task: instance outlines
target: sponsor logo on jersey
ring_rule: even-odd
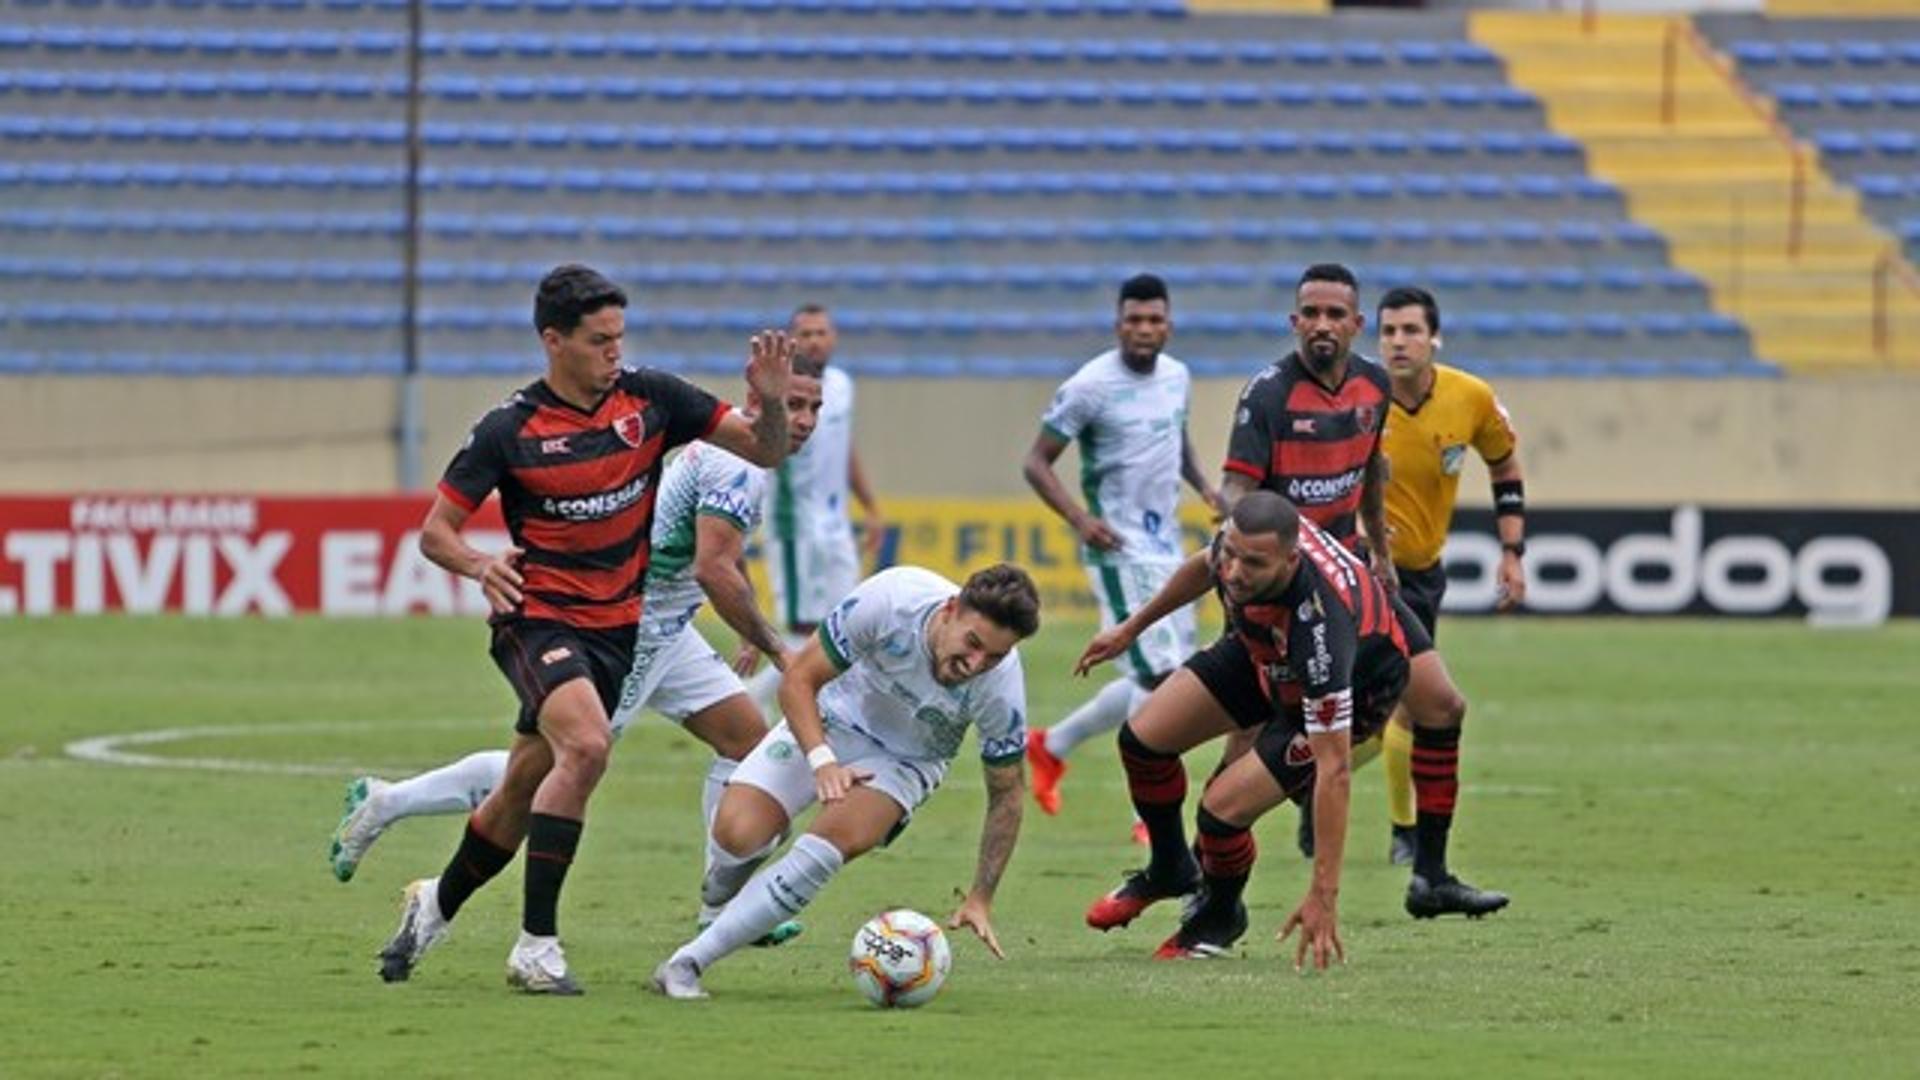
[[[1325,684],[1331,678],[1333,662],[1327,640],[1327,623],[1318,621],[1312,628],[1312,643],[1313,651],[1306,663],[1308,682],[1313,685]]]
[[[572,521],[587,521],[603,519],[618,513],[638,501],[647,489],[649,478],[643,475],[615,490],[582,497],[557,499],[553,498],[543,499],[541,505],[543,514]]]
[[[568,435],[541,440],[539,448],[540,453],[544,455],[562,455],[571,453]]]
[[[778,761],[786,761],[791,759],[796,755],[797,749],[793,742],[785,740],[777,740],[768,747],[768,754],[771,759]]]
[[[1286,494],[1293,502],[1313,504],[1337,502],[1360,485],[1363,473],[1362,469],[1354,469],[1334,477],[1322,478],[1295,478],[1288,481]]]
[[[574,655],[570,647],[562,646],[547,651],[542,655],[541,660],[544,665],[551,666],[570,658]]]
[[[1316,423],[1314,419],[1310,418],[1295,418],[1292,423],[1292,431],[1296,434],[1314,434],[1316,430]]]

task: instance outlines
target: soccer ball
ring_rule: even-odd
[[[920,1006],[936,996],[948,975],[952,959],[950,947],[938,923],[913,910],[899,909],[879,914],[859,928],[851,945],[849,965],[856,985],[874,1005],[885,1008],[906,1008]]]

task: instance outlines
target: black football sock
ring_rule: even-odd
[[[523,928],[527,934],[538,936],[555,936],[557,932],[557,906],[560,892],[577,847],[583,828],[582,821],[534,812],[531,817],[528,837]]]
[[[1138,739],[1129,724],[1121,728],[1118,743],[1131,797],[1137,815],[1148,831],[1150,848],[1149,874],[1157,883],[1182,884],[1194,878],[1193,856],[1187,845],[1181,820],[1181,810],[1187,790],[1187,778],[1179,756],[1151,749]]]
[[[471,895],[504,869],[512,859],[514,851],[497,846],[478,832],[470,817],[462,839],[455,854],[440,876],[437,893],[437,903],[443,917],[450,921]]]
[[[1447,859],[1448,838],[1458,792],[1458,751],[1461,735],[1461,728],[1439,729],[1415,727],[1411,763],[1416,799],[1416,824],[1417,846],[1414,872],[1433,884],[1448,878]]]

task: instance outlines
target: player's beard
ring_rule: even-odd
[[[1344,354],[1337,342],[1330,339],[1316,339],[1308,341],[1300,354],[1303,360],[1316,375],[1324,376],[1330,374],[1338,365]],[[1329,347],[1324,349],[1316,348],[1322,341]]]

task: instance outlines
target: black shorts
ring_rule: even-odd
[[[1242,639],[1229,632],[1210,646],[1192,655],[1185,664],[1239,728],[1246,729],[1275,724],[1301,729],[1305,721],[1298,705],[1284,707],[1268,698],[1260,683],[1259,675]],[[1383,639],[1378,644],[1363,644],[1353,670],[1353,741],[1357,744],[1377,732],[1389,718],[1408,682],[1409,659]]]
[[[1425,570],[1411,570],[1396,567],[1400,588],[1400,596],[1411,613],[1419,619],[1430,640],[1437,640],[1437,622],[1447,585],[1444,563],[1437,563]]]
[[[537,734],[539,710],[553,690],[576,678],[590,679],[609,718],[620,700],[622,685],[633,667],[636,626],[601,629],[578,628],[554,621],[533,619],[514,619],[494,624],[490,654],[515,691],[522,705],[514,729],[523,734]]]

